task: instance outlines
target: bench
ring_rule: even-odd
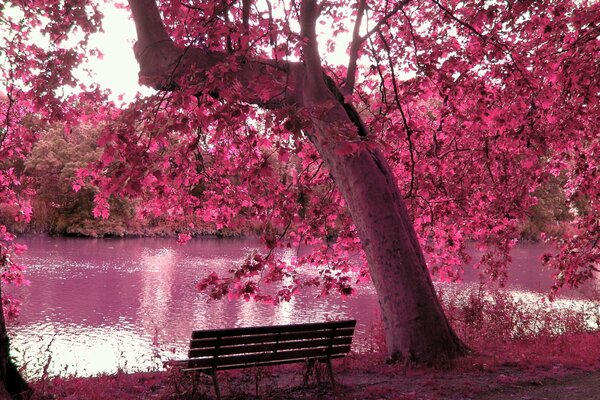
[[[310,369],[316,361],[326,362],[331,382],[335,388],[331,359],[343,357],[350,352],[356,320],[331,322],[252,327],[193,331],[187,360],[174,361],[170,364],[186,371],[196,371],[211,374],[216,396],[220,400],[220,391],[217,378],[217,371],[291,363],[307,362]],[[308,380],[305,375],[305,385]]]

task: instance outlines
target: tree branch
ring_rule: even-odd
[[[363,43],[371,36],[378,31],[380,27],[411,1],[409,0],[404,0],[398,3],[378,21],[372,29],[370,29],[363,37],[359,34],[363,16],[367,8],[366,0],[359,0],[359,7],[354,27],[352,41],[350,47],[350,57],[347,70],[346,82],[342,89],[342,93],[345,95],[351,94],[354,88],[356,76],[358,53]]]
[[[300,18],[301,36],[304,40],[304,44],[302,47],[306,69],[309,73],[314,74],[321,72],[322,73],[320,56],[318,52],[318,43],[316,37],[316,23],[319,16],[319,8],[316,0],[303,0],[300,7]]]
[[[361,37],[360,42],[362,43],[379,30],[380,27],[385,23],[399,11],[412,0],[403,0],[395,5],[394,8],[387,13],[377,22],[373,28],[368,31],[365,35]]]
[[[414,154],[415,149],[412,138],[413,131],[409,123],[403,108],[401,104],[396,77],[396,73],[394,69],[394,65],[391,54],[391,49],[383,34],[379,31],[378,33],[385,48],[385,52],[387,56],[391,74],[392,86],[394,94],[394,101],[396,104],[400,113],[406,131],[410,157],[411,177],[409,189],[408,193],[405,198],[409,198],[413,197],[413,191],[415,191],[415,170],[416,162]]]
[[[234,56],[224,52],[212,52],[205,48],[189,47],[184,49],[177,47],[167,33],[156,4],[155,0],[128,0],[135,21],[138,38],[134,51],[140,67],[140,83],[162,90],[171,90],[178,87],[183,77],[187,77],[193,72],[195,84],[203,82],[207,72],[221,63],[237,64],[238,68],[233,68],[218,77],[223,80],[224,87],[239,87],[241,100],[245,102],[259,105],[268,108],[279,108],[291,105],[302,105],[302,98],[301,94],[305,72],[302,64],[268,59],[249,59],[241,55]],[[269,80],[269,98],[265,98],[264,87],[265,79]]]
[[[445,14],[460,25],[474,33],[478,37],[485,43],[488,43],[488,39],[483,34],[478,31],[471,25],[455,16],[449,9],[443,6],[440,2],[436,0],[431,1],[438,6]],[[497,47],[502,50],[504,49],[496,43],[492,43]]]
[[[360,35],[360,28],[366,8],[366,0],[359,0],[357,15],[353,30],[352,41],[350,45],[350,55],[344,87],[342,89],[342,93],[345,95],[351,94],[354,88],[356,76],[358,53],[363,41]]]
[[[331,101],[339,104],[339,113],[334,116],[330,113],[319,118],[339,120],[341,115],[345,114],[349,122],[355,125],[357,136],[366,136],[366,131],[355,109],[343,101],[343,97],[334,82],[323,71],[319,54],[316,33],[316,24],[320,11],[317,0],[303,0],[300,6],[300,23],[301,27],[303,59],[302,63],[284,62],[263,58],[249,58],[242,54],[233,55],[223,52],[194,47],[178,48],[168,36],[161,19],[155,0],[129,0],[139,36],[135,50],[140,69],[140,80],[145,84],[163,90],[174,90],[190,84],[196,93],[205,91],[215,95],[224,90],[235,90],[235,95],[238,100],[271,109],[292,106],[313,108],[322,106]],[[212,76],[212,86],[201,87],[212,68],[227,64],[228,68],[216,68],[217,74]]]
[[[249,21],[251,8],[251,4],[250,0],[243,0],[242,3],[242,13],[243,25],[246,32],[246,34],[249,30]]]
[[[313,106],[329,99],[337,100],[332,89],[328,85],[326,81],[326,76],[322,68],[322,64],[318,49],[318,45],[316,33],[316,23],[320,13],[320,9],[317,0],[302,0],[300,7],[300,18],[301,36],[304,42],[302,48],[304,65],[306,73],[306,77],[304,80],[303,100],[306,105]],[[343,100],[339,103],[343,104]]]
[[[171,40],[168,34],[167,34],[158,9],[154,0],[133,0],[128,2],[133,15],[138,39],[137,46],[143,49],[153,43],[165,40]]]
[[[438,0],[433,0],[431,1],[446,14],[450,18],[458,24],[471,32],[476,36],[485,44],[490,44],[509,56],[514,67],[523,79],[533,95],[535,96],[536,91],[529,79],[525,74],[514,58],[513,54],[509,47],[493,38],[488,38],[487,36],[480,32],[467,22],[460,19],[446,7],[441,4]]]

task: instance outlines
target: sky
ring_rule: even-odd
[[[123,95],[123,101],[131,101],[137,92],[150,93],[150,89],[138,85],[138,65],[133,53],[133,46],[136,35],[134,22],[129,17],[129,11],[109,6],[105,4],[102,10],[104,14],[103,25],[104,32],[94,35],[90,40],[90,46],[98,48],[103,54],[103,59],[91,58],[85,67],[90,70],[93,76],[89,78],[86,73],[80,69],[75,75],[84,82],[97,82],[104,88],[109,88],[113,92],[112,100],[117,100],[119,95]]]
[[[111,90],[112,94],[109,98],[119,103],[132,101],[138,91],[142,93],[153,93],[152,89],[140,86],[138,82],[138,72],[139,68],[133,52],[133,47],[136,37],[135,25],[128,11],[102,2],[99,8],[104,15],[102,24],[104,32],[100,32],[90,36],[89,49],[96,48],[103,54],[102,58],[91,57],[77,69],[73,73],[78,80],[88,86],[97,82],[102,88]],[[49,48],[49,39],[40,33],[33,31],[32,36],[35,43],[42,48]],[[22,13],[18,8],[8,8],[1,11],[17,20],[21,19]],[[74,36],[71,40],[75,43],[82,38]],[[0,31],[1,38],[6,31]],[[65,94],[72,90],[65,88]],[[0,52],[0,62],[3,56]],[[80,90],[76,87],[73,91]]]

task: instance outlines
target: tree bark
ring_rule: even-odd
[[[367,258],[373,283],[377,292],[385,329],[388,359],[408,364],[419,363],[434,365],[448,361],[467,352],[467,348],[455,334],[446,317],[437,296],[418,240],[402,197],[387,162],[378,150],[362,149],[347,155],[339,155],[341,144],[315,142],[347,204]]]
[[[368,143],[368,139],[358,134],[364,129],[357,113],[341,99],[338,88],[324,75],[317,49],[314,25],[318,16],[316,0],[303,0],[301,7],[301,34],[307,39],[303,49],[304,63],[279,63],[269,60],[245,60],[228,78],[241,84],[248,89],[243,101],[269,107],[296,106],[309,111],[314,127],[307,133],[324,160],[347,204],[367,258],[383,315],[388,355],[391,360],[412,363],[438,364],[469,351],[452,330],[435,292],[418,239],[400,192],[389,166],[382,154]],[[140,79],[159,88],[177,89],[166,82],[174,82],[188,67],[197,71],[208,70],[226,55],[199,49],[178,50],[167,37],[154,0],[129,0],[138,34],[136,57],[140,65]],[[281,95],[265,102],[258,99],[251,85],[261,77],[270,76],[274,86],[285,85]]]
[[[10,345],[3,311],[0,307],[0,381],[2,385],[0,388],[0,398],[7,395],[14,400],[19,400],[29,398],[31,391],[29,386],[20,373],[10,358]],[[0,283],[0,299],[2,298],[1,285]]]

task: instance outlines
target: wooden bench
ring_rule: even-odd
[[[335,386],[331,361],[334,358],[344,357],[350,351],[356,320],[347,321],[237,328],[230,329],[193,331],[188,354],[189,359],[170,363],[184,371],[198,371],[211,375],[216,395],[220,400],[220,391],[217,378],[217,371],[223,370],[291,363],[308,362],[310,369],[315,361],[326,362],[332,385]]]

